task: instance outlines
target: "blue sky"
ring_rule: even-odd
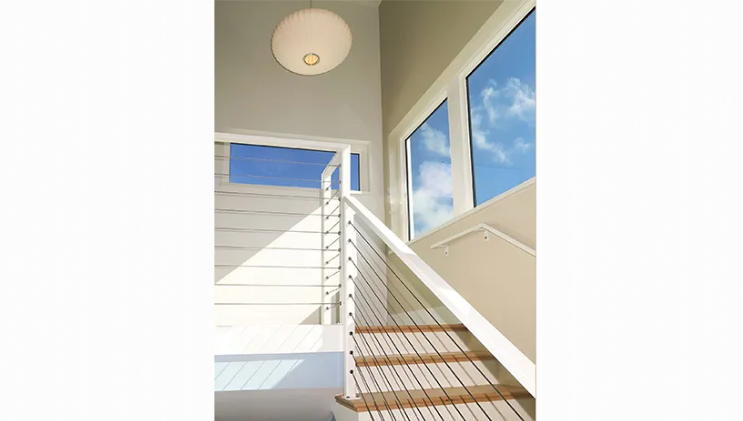
[[[285,148],[253,145],[230,144],[230,172],[229,181],[235,183],[312,188],[321,188],[320,179],[327,163],[332,159],[334,152]],[[352,190],[359,191],[359,154],[352,154],[351,164]],[[333,188],[337,190],[338,169],[333,175]],[[293,161],[302,163],[275,162],[273,161]],[[314,181],[295,180],[297,179],[313,180]]]
[[[468,89],[476,206],[533,177],[535,173],[535,27],[536,12],[532,12],[467,79]],[[413,238],[451,219],[453,211],[447,108],[448,104],[444,103],[410,137],[412,186],[411,205],[413,209]]]

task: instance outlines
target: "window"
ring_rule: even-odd
[[[535,176],[535,13],[533,9],[467,78],[469,109],[470,139],[473,174],[475,207]]]
[[[450,150],[447,102],[445,100],[407,140],[407,165],[409,228],[409,237],[412,239],[440,225],[453,217],[453,205]]]
[[[267,146],[240,144],[232,143],[230,146],[229,183],[292,187],[321,188],[321,175],[336,152]],[[356,191],[360,190],[359,178],[359,154],[355,153],[351,155],[351,189]],[[338,189],[338,169],[332,176],[332,189]]]

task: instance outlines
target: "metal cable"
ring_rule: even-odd
[[[289,251],[334,251],[340,252],[340,249],[303,248],[279,247],[270,247],[248,246],[238,246],[220,245],[216,245],[214,249],[229,250],[266,250]]]
[[[333,229],[340,224],[341,221],[339,220],[338,222],[328,229],[328,231]]]
[[[356,385],[357,390],[359,390],[359,394],[362,398],[362,400],[364,403],[370,416],[372,421],[374,420],[372,411],[371,410],[364,396],[363,391],[360,386],[355,376],[355,374],[352,369],[351,372],[353,378]]]
[[[336,232],[311,231],[301,230],[279,229],[248,228],[224,227],[215,227],[215,231],[238,232],[250,232],[273,233],[292,233],[315,234],[327,234],[340,235],[340,231]]]
[[[408,363],[403,360],[404,364],[413,376],[421,389],[431,403],[431,406],[435,406],[432,399],[430,397],[425,391],[425,389],[415,376],[415,374]],[[404,382],[398,372],[397,374],[404,388],[410,397],[421,416],[425,421],[425,417],[420,410],[414,399],[408,390],[404,385]],[[391,343],[399,355],[404,355],[399,349],[392,338],[389,332],[384,331],[384,332],[389,340],[384,342],[389,344]],[[368,321],[359,310],[357,313],[362,317],[362,321],[369,325]],[[408,380],[412,382],[410,375],[402,369]],[[372,313],[380,324],[382,323],[378,316],[372,311]],[[360,303],[356,303],[355,298],[351,297],[351,298],[358,307],[361,308]],[[433,418],[433,413],[430,406],[428,408],[429,412]],[[382,349],[379,340],[377,339],[379,349]],[[363,299],[364,299],[360,292],[358,295]],[[443,417],[439,413],[439,416],[443,421]],[[376,335],[371,335],[375,338],[376,338]],[[369,306],[368,301],[366,306]],[[353,316],[355,323],[355,317]],[[438,410],[436,410],[437,414]]]
[[[426,312],[434,321],[439,327],[443,327],[428,309],[412,291],[402,280],[400,277],[373,247],[365,237],[353,223],[349,222],[349,223],[359,235],[372,249],[383,262],[386,266],[395,276],[398,280],[416,300]],[[518,417],[523,421],[524,419],[521,415],[508,401],[505,397],[480,369],[469,356],[450,335],[446,330],[442,328],[443,331],[472,364],[475,368],[485,379],[496,392]],[[348,242],[353,245],[356,250],[359,251],[359,255],[366,261],[363,255],[352,241]],[[408,317],[412,319],[408,313],[398,301],[399,304]],[[411,305],[409,301],[407,305]],[[393,298],[395,298],[393,293]]]
[[[370,284],[365,278],[360,270],[353,260],[349,258],[349,260],[356,268],[359,274],[359,276],[369,287],[373,294],[377,299],[385,308],[389,315],[392,316],[388,309],[386,309],[386,303],[380,299],[376,292],[372,289]],[[428,365],[424,363],[423,365],[429,372],[442,391],[451,402],[451,398],[446,391]],[[411,341],[403,334],[402,337],[406,339],[414,353],[423,361],[422,357],[415,348]],[[459,414],[462,420],[467,420],[456,405],[454,404],[455,409]],[[399,324],[391,316],[391,319],[395,325],[399,328]]]
[[[325,204],[327,205],[329,204],[331,200],[335,200],[336,196],[340,193],[340,190],[337,190],[336,193],[335,193],[332,195],[331,196]]]
[[[336,239],[327,246],[326,247],[327,250],[331,250],[328,248],[340,240],[340,237],[337,237]],[[326,232],[327,235],[330,232]],[[340,251],[340,249],[337,250]],[[334,248],[333,250],[335,250]]]
[[[339,204],[334,210],[330,211],[326,217],[326,218],[330,216],[335,216],[333,215],[335,211],[339,210],[341,205]]]
[[[470,396],[474,402],[481,410],[488,420],[493,421],[474,396],[469,389],[459,377],[448,362],[446,361],[437,348],[410,315],[395,296],[392,290],[384,284],[386,288],[392,297],[398,304],[403,311],[413,323],[422,335],[425,340],[427,341],[434,351],[441,359],[443,363],[449,370]],[[379,278],[381,283],[385,284],[381,277],[375,272],[373,273]],[[437,366],[441,374],[445,376],[442,368]],[[366,259],[359,251],[359,255],[366,261]],[[472,360],[470,360],[475,367],[477,367]],[[390,312],[391,319],[394,320]],[[357,270],[361,271],[357,266]],[[468,355],[462,351],[466,356]]]
[[[245,157],[231,156],[215,155],[215,159],[238,160],[250,161],[269,162],[282,163],[293,164],[312,165],[326,167],[337,167],[341,165],[334,165],[301,161],[279,160],[275,159],[261,158]]]
[[[288,177],[268,176],[264,176],[248,174],[234,174],[218,173],[214,173],[214,177],[244,177],[266,179],[288,180],[291,181],[301,181],[317,183],[321,183],[323,180],[312,179],[298,178]]]
[[[374,402],[374,405],[378,412],[382,421],[384,421],[384,418],[379,406],[376,401],[376,399],[364,377],[363,372],[360,372],[360,376],[365,385],[367,390],[368,390],[373,402]],[[355,381],[355,377],[354,370],[351,370],[351,373]],[[363,396],[363,388],[362,391],[361,395]],[[357,384],[358,386],[358,381]],[[367,408],[368,410],[368,405]]]
[[[215,211],[217,213],[227,213],[244,214],[267,215],[284,216],[321,217],[325,216],[326,218],[333,217],[340,217],[340,215],[330,215],[312,214],[293,212],[272,211],[256,210],[248,210],[228,209],[216,208]]]
[[[338,302],[336,303],[216,303],[213,305],[228,305],[235,306],[239,305],[262,306],[273,306],[294,305],[311,305],[324,306],[322,305],[338,306],[342,303]]]
[[[281,195],[269,194],[246,192],[240,192],[222,191],[216,190],[213,192],[217,195],[239,196],[258,197],[270,198],[279,199],[297,199],[318,201],[325,199],[321,197],[316,197],[293,195]],[[331,200],[340,200],[335,198]]]
[[[335,287],[339,288],[342,286],[338,284],[325,285],[317,284],[235,284],[215,283],[214,286],[235,287],[315,287],[313,288],[322,287]]]
[[[235,268],[240,267],[247,268],[276,269],[304,269],[308,270],[313,269],[340,269],[340,267],[332,267],[310,266],[284,266],[252,265],[239,265],[219,264],[215,264],[214,267],[230,267]]]
[[[410,418],[405,411],[402,403],[397,395],[396,391],[393,387],[392,384],[384,373],[382,367],[379,363],[379,361],[374,353],[373,349],[370,347],[368,342],[362,334],[361,337],[362,340],[371,354],[372,359],[375,361],[378,372],[382,375],[383,379],[386,380],[390,390],[393,394],[398,405],[400,410],[405,417],[410,421]],[[356,335],[352,336],[357,349],[361,357],[365,358],[364,354],[361,349],[356,340]],[[355,324],[356,320],[352,313],[349,313]],[[393,367],[388,357],[384,354],[387,359],[387,362]],[[369,365],[366,366],[370,373],[372,371]],[[377,348],[382,352],[384,352],[381,348]],[[396,372],[392,367],[391,370],[391,371]],[[401,384],[396,381],[397,385]],[[362,370],[358,367],[357,365],[357,369]],[[419,419],[416,414],[416,418]],[[359,314],[361,312],[356,312]],[[380,392],[385,393],[381,391],[381,389]]]
[[[371,379],[373,383],[380,392],[382,399],[389,414],[393,421],[396,421],[396,418],[393,413],[391,406],[388,401],[385,395],[376,379],[370,369],[369,374]],[[357,350],[360,349],[355,337],[351,335]],[[363,375],[362,371],[359,369],[358,371]]]

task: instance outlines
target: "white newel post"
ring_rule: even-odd
[[[327,261],[334,255],[328,249],[330,243],[331,245],[333,236],[325,233],[334,225],[333,217],[329,217],[330,213],[334,208],[334,203],[329,201],[333,194],[331,181],[334,167],[328,167],[323,172],[321,178],[321,232],[320,236],[321,240],[321,256],[320,263],[322,268],[321,273],[321,285],[323,285],[321,291],[322,307],[320,312],[321,320],[321,324],[328,325],[333,323],[333,319],[332,315],[336,308],[332,303],[333,297],[333,292],[337,290],[332,286],[333,282],[329,279],[334,271],[328,269]]]
[[[355,326],[354,319],[355,313],[354,298],[355,300],[354,280],[356,276],[356,270],[351,261],[358,264],[356,257],[356,249],[349,242],[355,242],[355,230],[350,224],[354,218],[354,212],[345,204],[345,199],[350,196],[351,182],[351,146],[346,146],[341,152],[341,164],[339,177],[340,181],[339,185],[341,202],[341,218],[340,222],[341,234],[340,242],[341,256],[341,301],[340,309],[341,321],[344,327],[344,396],[348,398],[355,398],[357,394],[354,378],[356,368],[354,358],[356,353],[354,344]]]

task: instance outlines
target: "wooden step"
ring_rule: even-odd
[[[358,334],[390,333],[411,333],[430,332],[459,331],[469,331],[463,324],[444,324],[442,325],[420,325],[380,326],[356,326],[354,331]]]
[[[500,394],[507,399],[530,398],[531,396],[523,387],[504,385],[495,385],[500,393],[499,395],[490,384],[481,386],[455,387],[440,389],[413,390],[405,391],[366,393],[361,394],[355,399],[347,399],[342,395],[336,396],[336,402],[356,412],[366,412],[370,409],[373,411],[391,409],[397,409],[406,408],[471,403],[503,400]]]
[[[465,362],[481,360],[496,360],[488,351],[470,351],[465,353],[461,352],[442,352],[440,354],[420,354],[420,357],[416,354],[396,355],[386,355],[364,356],[355,358],[356,365],[361,367],[401,365],[412,364],[430,364],[456,362]]]

